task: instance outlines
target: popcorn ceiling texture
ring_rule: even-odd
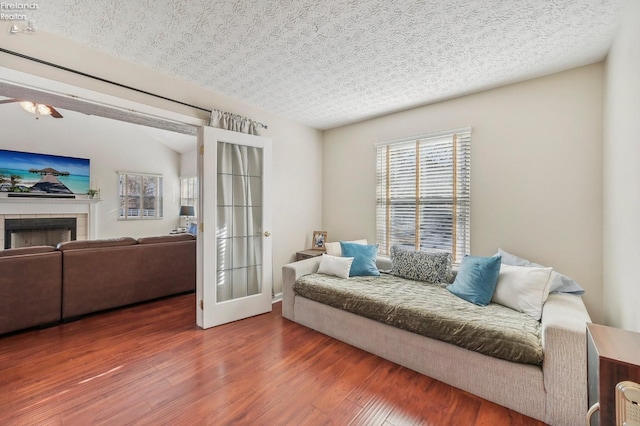
[[[48,0],[39,3],[39,9],[28,13],[39,29],[59,35],[120,58],[187,80],[313,127],[326,129],[399,110],[600,61],[605,57],[613,38],[621,9],[626,0],[238,0],[93,0]]]

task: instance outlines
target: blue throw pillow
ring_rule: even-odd
[[[344,242],[340,242],[343,257],[353,257],[354,259],[350,271],[349,276],[379,276],[380,274],[376,264],[376,259],[378,248],[374,245],[369,245],[354,243]]]
[[[485,257],[465,256],[460,265],[457,275],[453,284],[446,286],[448,290],[455,295],[467,301],[480,306],[485,306],[489,304],[495,291],[500,270],[501,262],[501,256]]]

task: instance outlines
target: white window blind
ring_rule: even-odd
[[[193,176],[188,177],[184,177],[180,178],[180,206],[193,206],[195,214],[197,215],[198,209],[197,200],[198,202],[198,186],[197,177]]]
[[[452,252],[454,263],[459,263],[464,255],[469,252],[470,238],[470,148],[471,132],[470,127],[411,139],[384,143],[377,146],[377,203],[376,218],[377,240],[380,254],[389,254],[392,246],[397,245],[414,248],[418,250],[439,249]]]

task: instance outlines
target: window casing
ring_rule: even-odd
[[[163,180],[162,176],[158,175],[119,172],[119,193],[120,197],[119,220],[161,219],[163,216]]]
[[[470,151],[471,129],[466,128],[402,140],[384,143],[377,145],[376,234],[380,254],[389,254],[391,246],[398,245],[418,250],[437,249],[452,252],[454,263],[459,263],[470,248]]]

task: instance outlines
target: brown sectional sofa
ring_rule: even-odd
[[[123,238],[66,242],[58,244],[57,248],[47,246],[5,250],[0,252],[0,334],[41,325],[53,324],[63,320],[72,320],[87,314],[171,295],[195,291],[196,277],[196,238],[190,234],[138,238]]]

